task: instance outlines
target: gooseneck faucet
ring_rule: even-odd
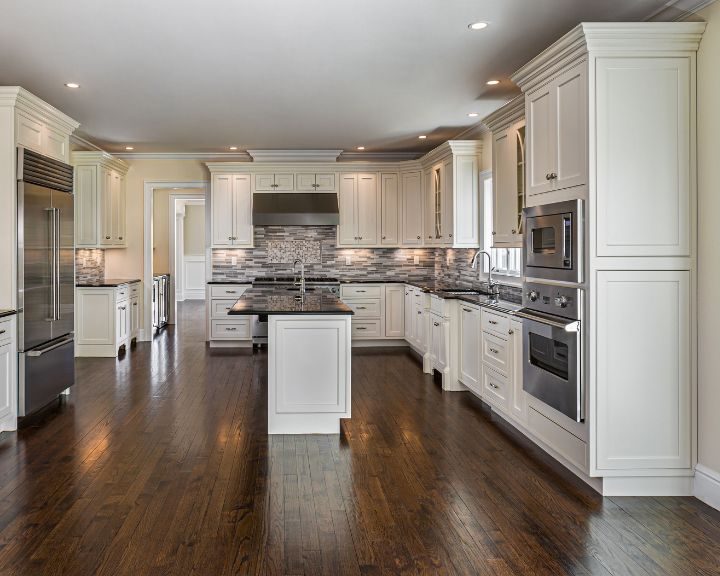
[[[492,258],[489,252],[482,250],[478,250],[474,255],[472,259],[471,266],[473,270],[478,269],[478,278],[480,281],[480,275],[482,271],[478,265],[478,259],[481,253],[488,258],[488,286],[489,287],[491,299],[497,296],[499,292],[498,282],[493,280],[492,275],[493,268],[492,263]]]
[[[305,283],[304,262],[300,259],[296,259],[293,265],[293,272],[296,272],[298,263],[300,266],[300,279],[299,283],[300,295],[304,295],[306,291],[305,287]],[[296,285],[298,284],[296,281]]]

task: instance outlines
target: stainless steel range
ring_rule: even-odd
[[[299,281],[299,277],[287,276],[277,276],[275,277],[258,277],[254,279],[253,286],[264,287],[276,287],[283,290],[300,290]],[[321,277],[305,277],[305,290],[310,292],[323,290],[330,292],[339,296],[340,290],[340,282],[337,278]],[[253,316],[252,323],[252,335],[253,345],[256,346],[267,344],[268,338],[268,319],[267,315]]]
[[[524,285],[523,308],[515,314],[523,319],[523,348],[524,352],[523,377],[523,388],[529,394],[576,421],[584,421],[583,348],[583,328],[584,290],[577,288],[527,282]]]

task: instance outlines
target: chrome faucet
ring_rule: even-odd
[[[300,279],[299,283],[300,295],[304,295],[306,291],[305,284],[305,280],[304,263],[301,259],[297,259],[293,264],[293,272],[295,273],[297,269],[297,265],[300,264]],[[298,283],[296,280],[295,284],[298,285]]]
[[[478,250],[473,256],[471,264],[472,269],[478,269],[478,280],[480,280],[480,275],[482,271],[478,265],[478,257],[482,254],[488,257],[488,287],[490,291],[490,295],[491,299],[496,299],[499,294],[499,287],[498,282],[493,280],[492,275],[493,268],[492,263],[492,258],[489,252],[482,250]]]

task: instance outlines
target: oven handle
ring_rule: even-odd
[[[571,321],[558,319],[557,320],[546,316],[542,316],[530,313],[523,310],[515,312],[515,316],[557,328],[562,329],[567,332],[580,332],[580,321],[576,320]]]

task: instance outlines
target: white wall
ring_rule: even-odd
[[[188,204],[185,208],[184,239],[184,254],[187,256],[204,256],[205,252],[205,205]]]
[[[709,23],[700,45],[698,57],[698,202],[699,206],[698,255],[698,306],[699,314],[698,353],[699,371],[698,394],[698,460],[701,465],[720,473],[720,302],[718,295],[720,287],[720,211],[720,58],[720,2],[715,2],[698,14]]]

